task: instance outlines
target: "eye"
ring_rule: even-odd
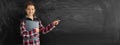
[[[33,7],[32,10],[35,10]]]
[[[27,10],[30,10],[30,8],[27,8]]]

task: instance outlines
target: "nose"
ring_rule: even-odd
[[[29,10],[29,13],[32,13],[32,10]]]

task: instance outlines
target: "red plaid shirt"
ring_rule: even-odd
[[[39,33],[35,31],[37,30],[36,29],[30,30],[32,31],[27,31],[25,27],[26,26],[24,20],[32,20],[29,18],[25,18],[27,19],[21,20],[20,25],[21,34],[23,38],[23,45],[40,45]],[[42,32],[44,34],[48,33],[50,31],[55,27],[52,23],[45,27],[42,25],[40,20],[36,20],[39,21],[39,28],[40,32]],[[36,21],[35,17],[33,21]],[[35,38],[37,40],[32,40]]]

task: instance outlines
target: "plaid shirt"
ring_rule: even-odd
[[[27,31],[25,27],[26,25],[24,21],[25,20],[32,20],[30,18],[26,18],[22,20],[21,20],[20,24],[20,28],[21,34],[23,38],[23,45],[40,45],[39,33],[35,31],[37,30],[36,29],[30,30],[32,31]],[[38,19],[36,18],[35,17],[33,21],[39,21],[39,28],[40,32],[42,32],[44,34],[48,33],[50,31],[55,27],[52,23],[45,27],[42,25],[40,20],[36,20]]]

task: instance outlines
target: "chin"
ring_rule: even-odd
[[[28,16],[33,16],[33,14],[28,14]]]

